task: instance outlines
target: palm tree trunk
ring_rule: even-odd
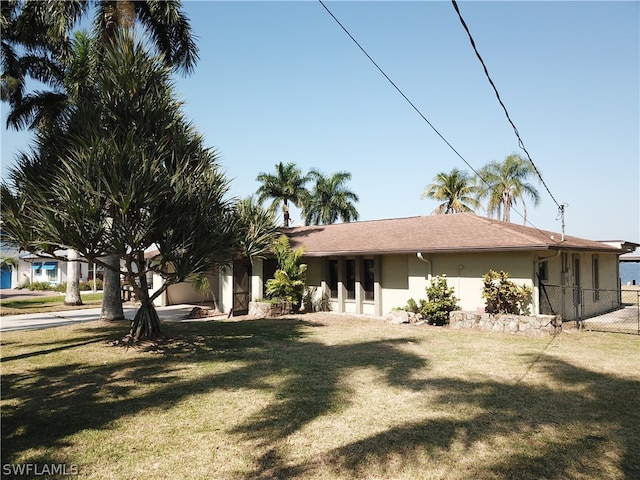
[[[68,260],[67,267],[67,279],[66,294],[64,302],[65,305],[82,305],[82,301],[79,286],[80,263],[78,260],[78,252],[72,249],[67,249],[67,256]]]
[[[284,199],[283,208],[284,226],[286,229],[289,225],[290,219],[288,202],[287,199]]]
[[[121,297],[120,278],[119,272],[105,267],[103,281],[103,294],[102,307],[100,320],[113,321],[124,320],[124,316]],[[106,263],[116,269],[119,269],[120,258],[116,255],[110,255],[104,259]]]

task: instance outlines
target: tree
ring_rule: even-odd
[[[266,293],[269,298],[278,298],[291,304],[294,309],[301,305],[303,295],[305,286],[307,265],[300,263],[305,248],[300,248],[294,251],[291,250],[289,239],[286,235],[282,235],[273,243],[273,251],[278,263],[278,268],[274,274],[274,278],[267,280],[266,287]]]
[[[304,216],[306,224],[332,224],[340,219],[344,222],[358,221],[359,215],[354,205],[359,200],[358,196],[346,187],[346,182],[351,179],[351,174],[347,172],[338,172],[326,177],[318,171],[314,169],[309,172],[308,177],[315,182],[313,189],[308,196],[304,206]]]
[[[296,167],[295,163],[284,164],[281,162],[275,165],[276,169],[275,174],[259,173],[256,180],[262,184],[257,190],[259,203],[268,199],[272,199],[271,209],[275,211],[276,206],[282,201],[283,207],[283,211],[284,227],[288,227],[290,222],[289,209],[289,202],[292,201],[298,208],[302,208],[309,192],[304,188],[308,180],[308,176],[303,176],[301,170]]]
[[[450,173],[442,172],[437,174],[433,179],[434,183],[428,185],[425,190],[421,195],[421,197],[443,202],[432,212],[436,214],[448,214],[466,212],[471,212],[480,207],[480,203],[475,197],[478,192],[477,187],[473,186],[469,176],[466,172],[453,168]]]
[[[23,157],[12,173],[13,186],[2,184],[3,217],[8,219],[6,230],[19,245],[42,246],[48,254],[53,246],[65,245],[75,249],[87,260],[111,268],[103,259],[109,255],[116,255],[124,261],[124,267],[118,271],[129,282],[141,304],[131,325],[130,338],[136,340],[161,334],[159,321],[153,302],[170,284],[183,281],[189,276],[231,262],[237,251],[237,230],[232,201],[225,198],[229,185],[218,167],[215,152],[202,146],[202,138],[184,118],[169,79],[170,71],[159,57],[152,57],[139,42],[122,32],[105,50],[104,67],[96,72],[93,86],[77,100],[54,138],[48,137],[42,145]],[[151,272],[158,274],[164,281],[152,296],[147,290],[147,274]],[[25,217],[36,227],[26,234],[19,221]],[[53,159],[49,158],[52,144],[66,153]],[[151,247],[159,251],[158,259],[145,258],[145,251]],[[47,183],[43,182],[41,169],[47,172]]]
[[[188,18],[182,13],[180,1],[174,0],[159,1],[102,0],[91,2],[87,0],[41,1],[24,1],[9,0],[2,2],[1,15],[2,28],[1,73],[2,100],[9,102],[11,108],[7,120],[8,125],[18,129],[27,127],[34,128],[44,117],[49,121],[55,118],[68,100],[69,92],[63,89],[65,70],[71,55],[70,33],[81,19],[94,8],[93,36],[99,60],[106,45],[114,39],[119,29],[140,26],[166,65],[190,74],[198,59],[198,50],[194,40]],[[26,81],[30,77],[43,83],[56,90],[26,94]]]
[[[18,2],[12,1],[2,3],[2,100],[9,102],[11,108],[7,117],[7,125],[17,129],[26,128],[51,129],[74,102],[85,85],[91,83],[90,77],[93,71],[101,68],[105,47],[115,39],[120,29],[130,29],[137,23],[142,27],[155,50],[162,55],[162,61],[169,67],[188,73],[193,69],[198,58],[198,52],[187,17],[181,12],[181,1],[124,1],[104,0],[93,2],[85,0],[43,2],[37,1]],[[120,294],[120,279],[115,270],[120,259],[113,257],[105,260],[112,268],[105,270],[104,294],[100,319],[115,320],[124,318]],[[92,38],[76,33],[73,42],[69,42],[70,33],[81,18],[89,12],[92,2],[95,6]],[[25,94],[25,80],[29,76],[53,88],[53,91],[41,91]],[[74,291],[75,283],[68,282],[67,303],[78,303],[81,293]],[[76,264],[69,263],[70,268],[75,270]]]
[[[524,201],[525,196],[530,197],[536,207],[540,201],[540,196],[535,186],[527,182],[528,177],[536,174],[532,165],[519,155],[513,153],[502,162],[491,162],[479,171],[479,183],[480,191],[479,198],[488,198],[487,211],[490,215],[494,215],[506,222],[510,222],[510,210],[521,199],[524,207],[524,220],[526,224],[526,205]]]
[[[273,211],[264,208],[257,204],[253,197],[249,197],[238,201],[235,207],[237,216],[239,233],[238,240],[238,254],[241,258],[245,258],[250,260],[257,259],[264,259],[265,257],[280,234],[280,230],[276,223],[275,217]]]

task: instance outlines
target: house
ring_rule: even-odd
[[[28,252],[21,253],[16,249],[5,243],[2,247],[2,257],[13,259],[13,264],[3,265],[0,280],[0,289],[8,289],[20,287],[27,283],[46,282],[53,286],[67,282],[67,262],[53,258],[41,257]],[[102,279],[103,273],[103,267],[92,263],[80,262],[80,281],[90,281],[96,278]],[[56,253],[64,257],[66,253],[61,251]]]
[[[639,246],[630,242],[598,242],[491,219],[468,213],[461,213],[347,223],[322,226],[306,226],[286,229],[292,248],[305,247],[303,261],[308,264],[307,284],[316,289],[316,297],[326,296],[334,312],[383,316],[394,308],[405,306],[410,297],[416,300],[426,297],[425,289],[433,277],[445,275],[463,310],[484,310],[485,302],[481,295],[482,276],[491,269],[508,272],[513,282],[530,286],[533,292],[530,314],[559,314],[568,320],[609,311],[620,304],[619,256]],[[218,281],[221,305],[225,311],[245,312],[244,305],[250,298],[258,299],[262,297],[265,279],[270,278],[276,266],[273,259],[238,265],[221,274]]]

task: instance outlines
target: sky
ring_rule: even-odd
[[[184,102],[185,113],[219,155],[220,164],[231,181],[230,195],[244,197],[256,193],[258,173],[274,173],[277,162],[294,163],[305,173],[312,167],[326,174],[347,170],[353,177],[347,186],[360,197],[356,205],[361,221],[432,214],[438,203],[419,196],[438,174],[456,168],[470,173],[514,153],[524,155],[453,7],[449,1],[373,2],[326,1],[328,8],[453,149],[418,114],[378,70],[317,1],[253,2],[185,1],[184,6],[200,48],[200,60],[191,77],[175,77],[176,92]],[[525,198],[528,225],[545,230],[561,232],[557,204],[565,204],[565,234],[596,240],[624,240],[640,243],[640,2],[504,2],[462,1],[457,3],[493,80],[525,146],[547,187],[531,178],[542,198],[538,207]],[[5,130],[6,104],[2,105],[2,177],[4,181],[17,151],[28,148],[29,133]],[[518,202],[511,220],[523,224],[525,206]],[[295,224],[302,224],[299,210],[291,212]]]

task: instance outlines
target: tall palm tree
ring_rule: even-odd
[[[472,183],[471,179],[467,173],[456,168],[453,168],[450,173],[442,172],[438,173],[433,179],[434,183],[428,185],[423,193],[421,194],[421,198],[426,198],[442,202],[432,213],[437,214],[448,214],[466,212],[473,212],[476,208],[480,208],[480,203],[476,197],[478,190]]]
[[[60,0],[47,2],[32,0],[22,2],[10,1],[2,3],[2,21],[3,33],[1,65],[2,100],[9,102],[11,108],[7,118],[7,125],[17,129],[39,127],[42,121],[53,122],[73,97],[73,90],[68,89],[69,64],[73,47],[70,33],[81,19],[95,6],[92,36],[96,41],[93,47],[97,54],[95,58],[102,58],[105,46],[114,39],[117,31],[123,28],[130,29],[140,26],[166,65],[184,73],[191,73],[198,59],[198,52],[188,19],[181,10],[181,2],[176,0],[159,1],[155,0],[101,0],[94,2],[86,0]],[[51,91],[41,91],[25,94],[25,79],[29,76],[55,89]]]
[[[521,200],[524,207],[524,222],[526,223],[527,212],[524,197],[529,197],[536,207],[540,201],[540,195],[535,186],[527,182],[528,178],[536,174],[532,165],[520,155],[511,154],[502,162],[494,161],[485,166],[478,172],[480,179],[480,193],[479,198],[488,198],[487,211],[491,216],[495,214],[498,219],[501,215],[503,221],[509,222],[511,207]]]
[[[308,180],[308,176],[302,174],[301,170],[296,167],[295,163],[284,164],[281,162],[275,165],[276,170],[275,174],[259,173],[255,180],[263,184],[257,189],[258,201],[262,202],[268,199],[272,199],[271,208],[274,212],[276,207],[281,201],[283,206],[283,223],[284,227],[288,227],[290,222],[289,207],[289,201],[293,202],[298,208],[302,208],[306,199],[308,192],[305,186]]]
[[[304,207],[304,215],[306,223],[315,225],[324,224],[332,224],[336,222],[340,219],[344,222],[349,222],[358,220],[359,216],[354,203],[359,201],[359,197],[345,186],[346,182],[351,179],[351,174],[347,172],[338,172],[326,177],[321,173],[314,169],[309,172],[309,178],[315,182],[313,189],[310,193]]]

